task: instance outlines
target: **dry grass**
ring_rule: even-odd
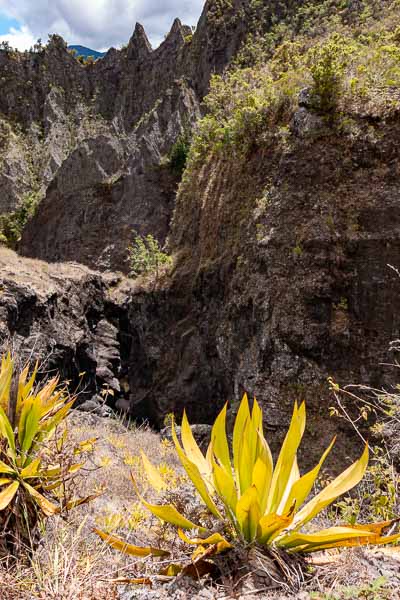
[[[272,600],[296,598],[294,594],[285,595],[284,590],[274,591],[261,584],[259,568],[253,573],[242,565],[234,572],[224,572],[222,579],[218,584],[207,578],[198,582],[179,578],[167,584],[155,583],[153,589],[117,585],[109,580],[153,575],[159,571],[161,560],[130,558],[111,549],[93,533],[94,526],[104,529],[137,544],[152,544],[169,548],[175,562],[189,561],[190,554],[179,539],[172,527],[162,524],[143,509],[135,495],[130,476],[132,470],[141,492],[151,500],[150,489],[140,465],[140,449],[144,450],[154,464],[158,465],[163,476],[169,480],[172,490],[168,495],[168,501],[173,501],[189,518],[198,519],[201,508],[182,473],[173,447],[147,428],[128,427],[117,420],[100,418],[86,413],[74,412],[69,419],[69,428],[74,442],[96,437],[98,441],[79,485],[79,496],[102,490],[102,495],[89,504],[70,512],[67,517],[48,520],[39,544],[29,560],[19,562],[12,567],[4,563],[0,565],[0,600],[115,600],[120,598],[123,591],[129,590],[128,598],[141,598],[185,600],[189,599],[268,598]],[[344,552],[317,557],[318,566],[311,581],[297,597],[303,599],[348,598],[353,588],[361,591],[350,598],[395,598],[394,591],[400,584],[400,561],[388,551],[348,550]],[[363,593],[382,573],[387,577],[379,595]],[[248,573],[244,579],[239,576],[242,571]]]
[[[155,464],[178,465],[170,443],[162,442],[159,436],[147,428],[127,427],[117,420],[100,418],[86,413],[74,412],[69,418],[68,425],[72,442],[78,442],[97,437],[98,441],[81,477],[73,482],[78,495],[101,493],[95,500],[70,512],[67,517],[50,519],[41,533],[40,543],[30,558],[15,565],[0,564],[0,600],[25,600],[37,598],[41,600],[72,600],[113,599],[118,597],[115,585],[110,584],[107,580],[146,571],[146,561],[132,559],[112,550],[92,532],[95,527],[119,533],[125,538],[135,536],[135,542],[145,544],[148,536],[158,537],[160,532],[156,527],[152,533],[152,520],[138,503],[131,480],[131,470],[134,474],[144,494],[147,489],[146,479],[140,467],[140,449],[144,450]],[[164,475],[178,480],[180,474],[172,469]]]

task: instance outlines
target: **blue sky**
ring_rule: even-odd
[[[11,27],[18,28],[20,27],[20,23],[16,20],[8,17],[8,16],[3,13],[0,12],[0,35],[2,34],[6,34],[10,31]]]
[[[31,47],[39,37],[46,42],[49,33],[59,33],[69,44],[81,44],[97,50],[104,50],[112,46],[118,47],[128,42],[137,21],[143,24],[153,46],[158,46],[170,28],[175,17],[179,17],[186,24],[195,26],[201,13],[205,0],[0,0],[0,41],[6,40],[13,46],[22,50]]]

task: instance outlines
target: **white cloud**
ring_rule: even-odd
[[[0,42],[7,41],[12,48],[16,48],[20,50],[28,49],[35,44],[36,39],[26,25],[20,27],[22,28],[18,29],[11,27],[9,32],[6,34],[0,34]]]
[[[96,49],[106,48],[127,43],[137,21],[143,24],[153,45],[157,45],[168,31],[175,17],[179,17],[185,23],[192,25],[196,23],[199,17],[205,0],[33,0],[0,0],[0,11],[22,23],[21,31],[13,30],[3,38],[13,36],[21,46],[23,35],[31,35],[36,39],[40,37],[46,42],[49,33],[59,33],[70,43],[78,43]],[[31,38],[26,37],[27,47],[31,45]]]

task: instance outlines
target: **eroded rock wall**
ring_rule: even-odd
[[[127,307],[131,331],[130,368],[129,372],[131,413],[146,416],[159,425],[167,412],[181,413],[185,406],[194,422],[208,421],[226,401],[238,402],[245,391],[258,397],[267,411],[267,424],[279,433],[286,427],[294,400],[308,400],[310,433],[321,444],[343,428],[340,451],[343,459],[358,436],[342,422],[328,419],[328,408],[334,402],[326,379],[331,376],[342,384],[361,383],[379,387],[396,384],[397,370],[381,365],[397,358],[389,350],[390,341],[399,337],[399,306],[400,278],[387,264],[400,265],[400,193],[398,140],[400,133],[398,121],[371,125],[361,120],[357,124],[358,135],[344,135],[332,128],[307,133],[296,127],[297,113],[293,121],[290,144],[272,144],[240,158],[214,157],[194,171],[179,192],[169,247],[179,255],[170,286],[149,294],[133,293]]]
[[[179,177],[168,168],[168,156],[174,143],[191,129],[200,116],[200,103],[208,88],[211,73],[224,70],[239,46],[243,28],[237,19],[229,19],[226,25],[215,17],[212,1],[206,5],[196,33],[176,20],[161,46],[153,51],[142,27],[138,23],[127,47],[121,50],[110,49],[104,59],[84,67],[69,54],[62,39],[54,35],[48,46],[31,53],[20,54],[0,52],[0,111],[9,127],[0,138],[5,150],[0,165],[1,212],[9,212],[21,205],[32,191],[41,199],[35,215],[24,231],[18,250],[24,255],[50,261],[76,260],[93,268],[127,270],[127,249],[134,229],[143,234],[152,233],[163,244],[167,236]],[[230,10],[233,16],[241,9],[241,1]]]

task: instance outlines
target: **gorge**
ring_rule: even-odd
[[[245,86],[257,89],[257,73],[265,69],[251,56],[257,41],[275,37],[263,52],[263,64],[271,64],[271,81],[283,81],[296,54],[328,38],[334,17],[350,40],[358,27],[366,34],[379,22],[385,27],[385,11],[398,10],[391,2],[348,1],[338,13],[339,1],[227,2],[221,19],[221,1],[208,0],[195,33],[177,19],[162,45],[153,51],[142,27],[137,25],[126,49],[109,51],[103,59],[83,66],[70,54],[63,39],[53,35],[47,46],[23,54],[0,49],[0,213],[10,215],[32,201],[36,209],[11,249],[0,248],[1,342],[28,356],[47,360],[47,369],[59,369],[74,390],[84,375],[82,401],[99,394],[104,387],[112,391],[109,402],[160,428],[166,415],[186,408],[192,422],[210,423],[226,400],[237,404],[245,390],[268,407],[268,426],[276,432],[285,431],[294,398],[307,400],[312,431],[319,444],[343,427],[342,458],[355,437],[342,422],[326,420],[332,398],[327,381],[329,375],[343,385],[360,382],[379,388],[396,384],[396,370],[381,366],[397,359],[388,344],[399,337],[399,276],[387,265],[400,266],[399,86],[394,73],[384,86],[380,79],[370,96],[357,95],[349,82],[334,111],[323,106],[321,94],[311,94],[315,80],[302,64],[292,88],[284,87],[275,112],[255,103],[240,114],[246,134],[231,141],[226,123],[217,123],[207,139],[203,120],[203,146],[191,154],[183,178],[170,167],[171,150],[184,135],[196,135],[199,120],[210,114],[218,121],[220,106],[239,111]],[[159,278],[133,280],[128,277],[127,249],[134,231],[155,236],[173,258],[173,268]],[[236,69],[245,74],[225,90],[204,103],[215,76]],[[252,140],[252,116],[258,109],[261,116]]]

